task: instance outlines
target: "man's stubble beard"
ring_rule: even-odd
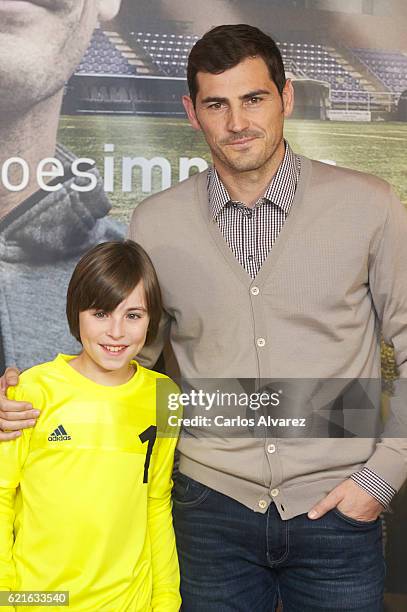
[[[260,152],[256,155],[250,156],[250,152],[247,156],[243,153],[235,158],[235,159],[225,155],[222,150],[218,148],[216,151],[212,150],[212,155],[216,166],[216,160],[220,161],[222,165],[227,167],[231,171],[235,173],[258,172],[263,171],[267,172],[269,167],[273,166],[273,160],[280,145],[283,139],[281,141],[269,150]]]
[[[12,65],[9,61],[6,67],[0,57],[0,116],[7,117],[22,116],[45,100],[52,98],[62,90],[65,83],[64,79],[55,75],[48,75],[45,79],[42,74],[37,74],[37,70],[31,63],[26,61],[24,67],[20,65]]]
[[[81,13],[68,16],[57,32],[50,31],[47,40],[45,31],[41,41],[36,27],[23,29],[20,34],[17,28],[8,33],[4,31],[4,25],[0,32],[0,117],[23,115],[42,102],[61,93],[65,84],[77,67],[89,43],[96,21],[96,15],[93,20],[88,14],[83,20],[83,9]],[[59,19],[51,19],[44,24],[55,27],[59,26]]]

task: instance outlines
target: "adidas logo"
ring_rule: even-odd
[[[51,442],[56,441],[60,441],[71,440],[71,436],[68,435],[66,431],[62,425],[59,425],[50,435],[47,440]]]

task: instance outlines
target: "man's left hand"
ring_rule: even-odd
[[[374,521],[384,509],[383,505],[379,502],[351,479],[348,479],[337,486],[324,498],[313,507],[308,514],[308,518],[313,519],[317,519],[323,516],[327,512],[337,507],[341,513],[356,520],[365,521]]]

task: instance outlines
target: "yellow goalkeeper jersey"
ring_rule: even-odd
[[[158,373],[150,371],[133,362],[137,369],[131,380],[117,387],[100,385],[81,375],[68,364],[72,356],[59,355],[54,361],[36,366],[21,374],[19,386],[10,389],[9,398],[30,402],[42,412],[34,429],[24,430],[20,438],[0,444],[0,590],[69,591],[69,609],[85,612],[178,611],[180,606],[178,563],[171,514],[171,477],[176,439],[175,429],[164,437],[156,436],[156,383],[159,378],[166,379],[170,392],[178,392],[175,383]],[[29,606],[27,610],[48,609]]]

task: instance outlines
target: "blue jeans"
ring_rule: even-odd
[[[273,503],[265,514],[255,513],[238,502],[183,475],[178,473],[173,490],[173,514],[181,572],[181,592],[184,612],[274,612],[280,597],[283,603],[284,612],[326,612],[330,611],[379,612],[383,610],[383,590],[385,570],[382,549],[381,518],[369,523],[355,520],[345,516],[335,509],[314,522],[304,514],[285,521],[281,519]]]

